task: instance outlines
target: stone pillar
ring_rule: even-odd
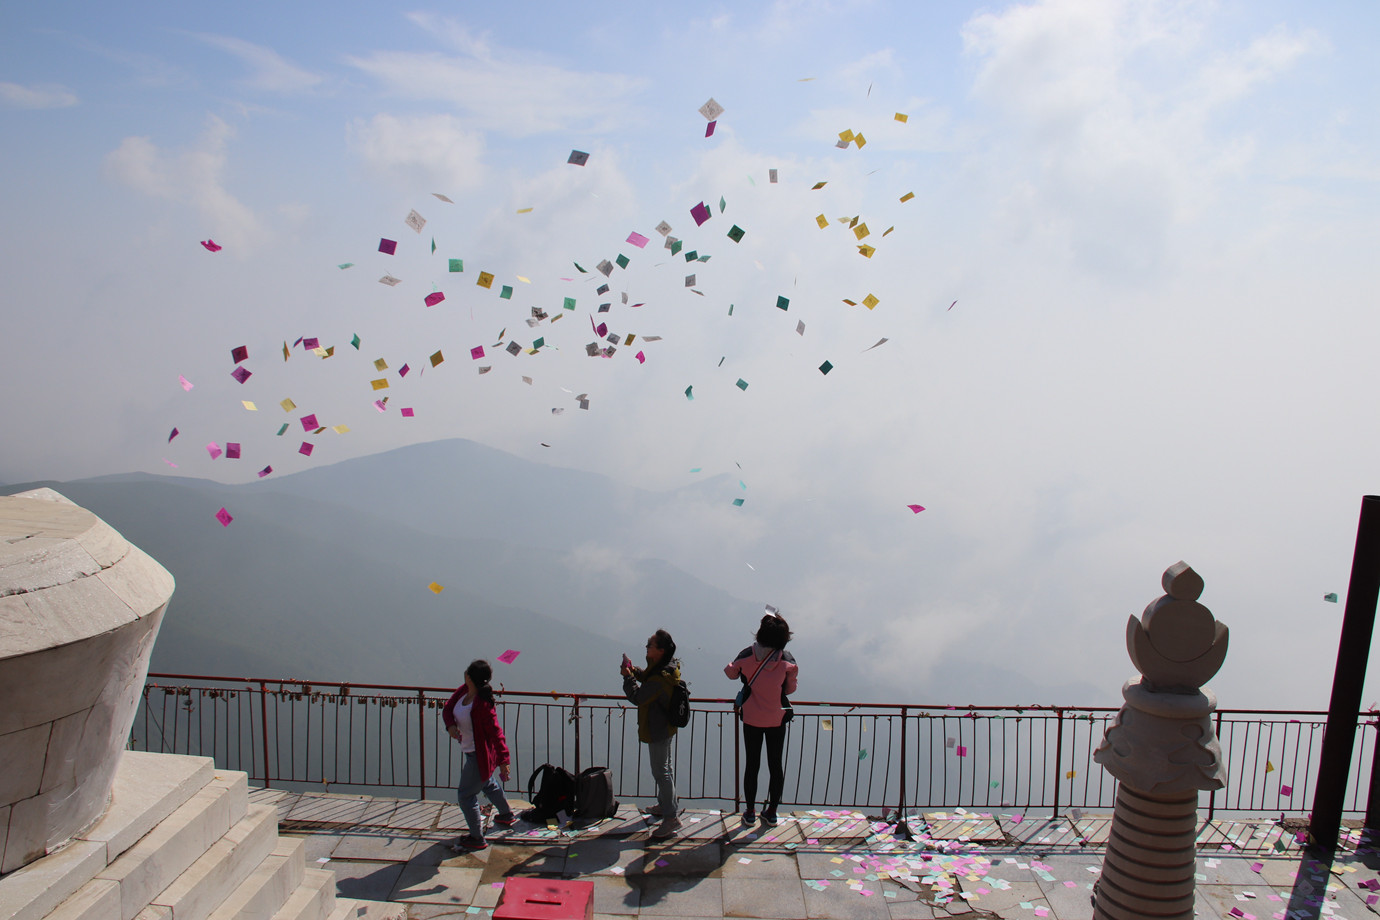
[[[174,584],[170,573],[91,513],[48,488],[0,498],[0,873],[8,873],[46,855],[95,823],[107,809],[114,777],[142,693],[152,647]]]
[[[1161,581],[1166,594],[1148,606],[1140,619],[1130,617],[1127,628],[1127,647],[1132,663],[1142,674],[1123,685],[1124,704],[1092,757],[1119,781],[1111,831],[1094,898],[1094,920],[1193,920],[1194,910],[1198,791],[1221,789],[1227,777],[1210,717],[1216,706],[1216,696],[1201,686],[1219,670],[1228,649],[1228,629],[1197,601],[1204,587],[1202,578],[1182,561],[1166,570]]]

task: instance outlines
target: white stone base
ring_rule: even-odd
[[[334,872],[306,868],[302,840],[278,837],[275,809],[268,806],[249,806],[246,774],[216,771],[210,759],[127,751],[115,776],[110,809],[95,825],[55,852],[0,878],[0,920],[172,920],[322,920],[388,916],[390,905],[336,899]]]

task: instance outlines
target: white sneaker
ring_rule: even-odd
[[[653,838],[662,839],[673,836],[682,826],[682,824],[678,817],[673,816],[662,820],[658,826],[652,830],[651,835]]]

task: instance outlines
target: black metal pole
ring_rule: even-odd
[[[1373,750],[1371,775],[1368,792],[1365,826],[1373,843],[1376,831],[1380,829],[1380,736],[1378,736]]]
[[[1376,613],[1377,602],[1380,598],[1380,496],[1368,495],[1363,498],[1326,727],[1320,758],[1309,836],[1313,845],[1335,852],[1339,830]]]

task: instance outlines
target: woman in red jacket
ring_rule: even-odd
[[[448,733],[461,744],[464,760],[456,796],[469,828],[469,833],[459,837],[459,846],[474,851],[487,849],[479,814],[478,795],[481,790],[498,811],[493,823],[508,828],[517,822],[500,785],[492,779],[496,768],[505,783],[510,777],[509,764],[510,758],[504,734],[498,723],[490,681],[493,668],[483,659],[473,661],[465,671],[465,682],[449,699],[442,714]]]

